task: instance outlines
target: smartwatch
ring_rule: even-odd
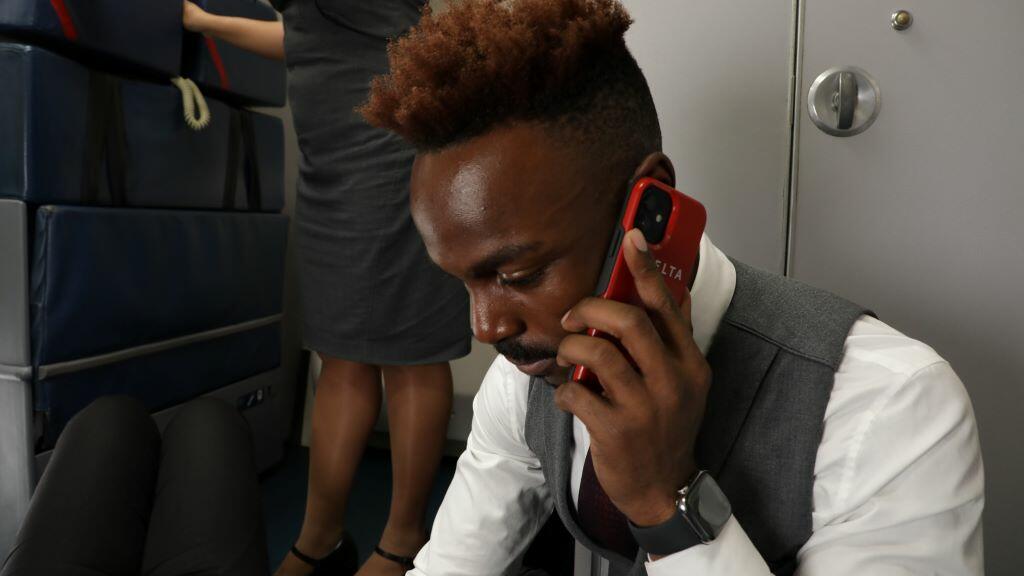
[[[664,523],[649,527],[639,527],[629,522],[630,529],[638,545],[649,554],[664,556],[680,552],[696,545],[709,543],[718,537],[732,513],[729,501],[712,477],[705,471],[701,470],[695,476],[692,481],[678,492],[676,506],[678,513]]]

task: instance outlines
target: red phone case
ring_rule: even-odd
[[[599,297],[643,307],[621,248],[625,233],[632,229],[644,190],[654,186],[668,193],[672,201],[672,207],[664,236],[658,244],[648,243],[650,252],[655,259],[675,300],[681,301],[689,280],[699,249],[700,242],[706,223],[706,210],[699,202],[672,188],[652,178],[643,178],[636,182],[629,194],[624,205],[605,259],[605,263],[595,293]],[[572,379],[600,391],[600,384],[595,374],[584,366],[576,365],[572,373]],[[621,347],[612,337],[591,328],[587,334],[609,339]]]

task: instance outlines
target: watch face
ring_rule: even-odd
[[[718,536],[731,515],[731,506],[725,495],[711,476],[707,474],[701,474],[693,486],[690,498],[690,504],[700,522],[712,539]]]

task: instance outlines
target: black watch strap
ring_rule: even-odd
[[[639,527],[629,521],[629,527],[636,541],[643,550],[649,554],[665,556],[680,552],[703,542],[678,510],[669,520],[661,524],[649,527]]]

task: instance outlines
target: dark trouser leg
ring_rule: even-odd
[[[234,408],[218,400],[202,399],[190,403],[177,414],[164,432],[162,458],[142,571],[145,576],[221,576],[265,576],[269,571],[257,473],[250,432],[246,423]]]
[[[137,576],[141,564],[159,459],[160,441],[156,427],[143,407],[136,401],[121,396],[99,399],[72,419],[58,440],[53,456],[37,489],[15,548],[2,572],[2,576]]]

